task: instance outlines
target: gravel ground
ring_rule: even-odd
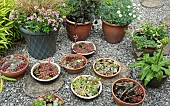
[[[100,57],[109,57],[117,60],[121,62],[126,66],[134,62],[135,60],[132,55],[131,40],[130,36],[126,35],[122,42],[118,44],[110,44],[105,41],[103,36],[102,33],[101,27],[102,26],[98,25],[96,30],[92,30],[91,34],[87,40],[93,42],[97,47],[97,51],[93,56],[88,59],[91,63],[81,74],[90,74],[90,71],[89,71],[94,60]],[[103,90],[101,94],[96,98],[95,99],[86,101],[81,99],[77,97],[70,91],[70,87],[71,77],[75,77],[78,75],[69,75],[62,67],[62,71],[65,83],[57,93],[57,94],[63,98],[65,102],[65,106],[114,106],[115,104],[111,94],[111,86],[103,86]],[[23,79],[16,82],[10,82],[6,81],[4,87],[3,91],[0,95],[0,106],[26,106],[33,101],[34,98],[32,98],[26,95],[22,89],[22,88],[24,84],[24,80]],[[145,87],[146,89],[147,95],[144,102],[143,102],[141,106],[170,106],[170,78],[167,78],[160,88],[151,88]],[[140,6],[139,10],[141,14],[142,18],[141,18],[140,22],[144,20],[153,20],[157,22],[155,23],[159,23],[164,17],[170,17],[170,0],[162,0],[164,5],[160,8],[147,8]],[[56,46],[57,50],[53,58],[56,63],[61,60],[62,57],[71,53],[71,46],[69,46],[73,43],[68,39],[65,28],[61,28],[57,42]],[[30,62],[29,63],[29,68],[24,78],[28,76],[30,69],[33,65],[35,63],[40,60],[35,59],[29,55],[27,51],[27,47],[25,43],[25,41],[22,41],[13,46],[4,56],[7,55],[17,53],[23,54],[28,57],[29,57]],[[131,73],[130,74],[131,78],[135,79],[135,80],[139,81],[139,79],[137,75],[139,73],[135,70],[131,69]],[[140,25],[137,23],[131,23],[137,27]],[[139,4],[139,0],[134,0],[135,3]]]

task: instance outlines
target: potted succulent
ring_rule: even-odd
[[[4,84],[4,80],[12,81],[16,81],[16,79],[7,77],[3,75],[0,74],[0,94],[2,92]]]
[[[66,29],[68,33],[68,36],[73,42],[74,40],[73,36],[76,35],[78,36],[78,39],[76,40],[81,41],[79,40],[83,41],[87,39],[91,30],[92,22],[94,19],[96,14],[97,16],[98,12],[98,8],[101,0],[66,0],[66,7],[70,8],[68,9],[69,13],[67,14],[65,19],[67,24],[66,27]]]
[[[14,78],[18,80],[22,78],[23,77],[28,66],[28,62],[29,62],[27,57],[24,56],[20,54],[11,54],[13,55],[9,55],[1,59],[0,64],[0,73],[1,73],[7,77]]]
[[[170,59],[167,59],[163,57],[163,49],[167,43],[168,42],[168,38],[167,37],[162,40],[161,39],[162,44],[161,49],[158,53],[156,53],[152,56],[151,56],[148,54],[144,54],[144,56],[136,59],[140,61],[134,63],[129,66],[129,68],[132,67],[139,67],[140,69],[140,71],[139,75],[142,81],[143,79],[145,87],[147,85],[148,85],[152,87],[159,87],[162,82],[162,79],[168,76],[170,76],[170,69],[168,68],[170,65]]]
[[[30,0],[20,0],[15,4],[17,4],[16,8],[12,13],[11,19],[15,21],[18,24],[21,31],[22,32],[27,44],[28,48],[28,51],[32,57],[39,59],[42,59],[53,56],[53,55],[56,51],[56,37],[58,33],[59,28],[61,24],[59,24],[63,21],[61,17],[60,12],[56,10],[52,10],[53,8],[53,6],[60,5],[60,3],[55,3],[56,0],[55,1],[53,0],[34,1]]]
[[[97,97],[102,91],[102,85],[99,78],[94,77],[90,75],[81,75],[77,77],[71,82],[71,89],[74,94],[79,97],[85,99],[91,99]]]
[[[137,106],[143,102],[146,95],[144,87],[139,83],[136,81],[132,79],[128,78],[121,78],[117,80],[112,84],[112,94],[115,101],[118,106]]]
[[[136,29],[132,29],[134,30],[132,33],[132,45],[135,55],[138,57],[142,56],[142,54],[146,53],[150,53],[148,54],[153,55],[154,51],[156,51],[159,47],[160,49],[161,42],[160,42],[163,38],[168,37],[168,32],[165,24],[160,24],[156,26],[154,24],[152,21],[146,21],[140,24],[140,28],[135,30]]]
[[[101,58],[99,59],[98,59],[94,62],[93,67],[94,72],[99,76],[105,78],[112,78],[117,75],[119,75],[117,74],[121,71],[121,67],[119,63],[119,62],[116,61],[110,58]]]
[[[125,30],[127,29],[129,24],[134,21],[137,17],[136,12],[136,5],[131,2],[133,1],[129,0],[103,0],[103,1],[100,7],[99,8],[100,12],[99,13],[102,19],[102,28],[104,35],[105,39],[110,43],[114,43],[112,44],[118,43],[122,40],[125,34]]]
[[[85,56],[93,54],[96,50],[96,46],[91,42],[87,41],[79,41],[72,44],[72,49],[74,53],[80,54]]]
[[[87,64],[87,59],[83,56],[79,54],[70,54],[70,55],[63,57],[61,61],[62,66],[65,68],[68,73],[78,73],[84,70]]]
[[[46,82],[51,81],[57,78],[60,74],[60,70],[61,70],[59,65],[55,63],[48,61],[44,61],[37,63],[32,67],[31,72],[31,76],[35,79],[39,81]]]
[[[31,104],[31,106],[63,106],[64,104],[64,102],[62,98],[57,95],[50,93],[47,94],[42,96],[41,96],[34,100]]]

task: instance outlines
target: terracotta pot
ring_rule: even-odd
[[[92,24],[90,22],[86,22],[83,24],[84,23],[80,23],[74,24],[76,23],[69,20],[66,18],[66,22],[67,22],[66,28],[68,35],[68,36],[70,39],[70,40],[74,41],[74,37],[72,36],[77,35],[78,37],[79,38],[75,41],[83,41],[87,39],[91,30],[91,28]]]
[[[101,77],[104,78],[112,78],[120,73],[121,69],[121,67],[120,63],[110,58],[101,58],[99,59],[98,59],[94,62],[93,67],[93,69],[95,73],[96,74]],[[114,62],[115,64],[119,66],[119,68],[118,72],[112,75],[106,76],[108,75],[104,75],[100,73],[95,69],[95,65],[97,61],[104,59],[115,61]]]
[[[104,35],[105,38],[107,42],[114,44],[121,42],[123,38],[125,35],[125,31],[127,28],[127,26],[121,26],[114,24],[110,24],[102,20],[102,28]]]
[[[24,77],[25,72],[28,66],[29,61],[28,58],[20,54],[13,54],[14,56],[18,56],[24,58],[22,59],[26,60],[27,63],[24,68],[21,69],[15,72],[5,72],[1,70],[0,69],[0,73],[1,73],[7,77],[14,78],[18,80]],[[10,56],[11,55],[4,57],[0,62],[1,63],[3,63],[3,60],[4,62],[6,58]]]
[[[118,106],[137,106],[143,102],[146,95],[144,87],[139,83],[136,81],[132,79],[128,78],[121,78],[117,80],[112,84],[112,94],[115,101]],[[135,84],[138,84],[140,88],[141,88],[144,95],[143,99],[139,102],[137,103],[128,103],[121,100],[117,97],[116,96],[113,91],[113,89],[116,83],[121,82],[123,81],[132,82]]]
[[[48,63],[48,61],[41,61],[43,62],[36,63],[31,69],[31,76],[38,81],[44,82],[48,82],[53,80],[59,77],[61,69],[59,65],[53,62],[49,62],[54,66],[56,66],[58,70],[58,74],[55,76],[49,79],[40,79],[34,75],[34,69],[40,65],[40,63]]]
[[[64,67],[68,73],[72,74],[79,73],[84,70],[87,64],[87,60],[86,57],[83,56],[79,54],[71,54],[62,58],[61,63],[62,67]],[[64,65],[64,61],[65,61],[67,57],[77,57],[81,58],[85,61],[85,65],[79,68],[73,69],[68,68]]]

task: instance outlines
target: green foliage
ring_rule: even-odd
[[[136,11],[136,5],[131,2],[131,0],[103,0],[102,4],[99,8],[99,13],[102,19],[107,22],[112,24],[116,24],[122,26],[128,25],[137,18]]]
[[[16,81],[16,79],[10,78],[3,75],[1,76],[0,77],[0,94],[2,92],[4,84],[3,80],[14,81]]]
[[[45,101],[43,100],[34,100],[31,105],[32,106],[45,106]]]
[[[14,21],[10,20],[11,11],[14,9],[14,2],[17,0],[0,0],[0,53],[4,53],[13,43],[14,42],[17,40],[21,39],[22,37],[20,33],[20,32],[17,27],[14,23]]]
[[[98,9],[100,5],[101,1],[102,0],[67,0],[66,5],[67,6],[68,6],[70,10],[69,14],[67,14],[67,18],[72,21],[74,22],[81,23],[92,21],[93,21],[95,17],[98,13]]]
[[[165,74],[169,76],[170,76],[170,69],[167,67],[170,66],[170,59],[167,59],[163,58],[163,49],[168,42],[168,38],[167,37],[162,40],[161,41],[162,44],[161,49],[159,52],[154,54],[153,57],[149,56],[149,54],[144,54],[144,56],[140,58],[138,58],[139,61],[134,63],[129,66],[130,67],[139,67],[141,69],[139,75],[141,80],[144,80],[144,85],[146,86],[150,81],[151,80],[155,77],[156,77],[158,81],[161,81],[163,77],[163,74]]]
[[[152,47],[159,48],[161,43],[160,42],[162,39],[168,36],[168,32],[166,28],[166,25],[164,24],[162,24],[155,26],[153,22],[149,21],[144,21],[146,22],[141,23],[139,32],[134,32],[136,33],[132,36],[132,40],[136,42],[136,45],[139,49],[144,48]]]

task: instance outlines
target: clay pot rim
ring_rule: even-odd
[[[92,99],[100,95],[102,91],[102,84],[100,80],[99,82],[100,88],[98,93],[96,95],[89,97],[82,96],[75,92],[72,85],[71,83],[71,91],[77,96],[83,99]],[[74,78],[72,82],[81,77],[89,77],[90,76],[95,78],[97,78],[91,75],[81,75],[77,76],[75,79]]]
[[[111,58],[100,58],[96,60],[93,64],[93,69],[96,74],[101,77],[106,78],[110,78],[114,77],[119,74],[122,68],[119,62]],[[100,60],[102,60],[103,59],[115,61],[113,62],[117,64],[115,65],[119,65],[119,69],[117,73],[109,76],[101,74],[97,71],[96,72],[95,66],[96,62]]]
[[[112,94],[113,98],[115,98],[122,102],[123,103],[127,105],[131,105],[131,104],[135,105],[139,105],[140,104],[144,101],[146,94],[144,87],[138,82],[130,78],[121,78],[117,79],[117,80],[113,82],[112,87]],[[142,90],[143,91],[145,92],[143,92],[144,96],[140,102],[135,103],[131,103],[125,102],[121,100],[117,97],[116,96],[113,91],[113,89],[114,85],[118,82],[119,82],[122,81],[134,82],[139,85]]]
[[[67,16],[65,19],[66,21],[67,22],[74,25],[76,24],[79,25],[84,25],[91,24],[90,20],[89,22],[82,23],[78,23],[71,21],[68,19],[67,20]]]
[[[96,50],[96,46],[94,45],[95,44],[89,41],[78,41],[75,43],[72,44],[72,49],[74,53],[83,55],[84,56],[90,55],[94,53]],[[86,53],[77,53],[73,48],[77,42],[78,45],[80,43],[91,43],[93,45],[94,49],[92,52]]]
[[[24,70],[28,67],[29,59],[25,56],[21,54],[13,54],[9,55],[8,55],[1,59],[0,61],[3,61],[8,57],[12,55],[22,57],[22,59],[24,59],[25,60],[27,64],[25,65],[26,66],[21,69],[15,72],[10,72],[12,71],[6,72],[5,72],[1,70],[0,71],[3,75],[3,73],[9,74],[7,73],[14,74],[15,74]]]
[[[52,62],[50,62],[50,63],[58,68],[58,74],[55,76],[49,79],[40,79],[36,77],[33,73],[35,68],[41,64],[39,63],[48,63],[48,61],[42,61],[40,62],[39,62],[33,65],[33,67],[31,69],[31,76],[35,79],[42,82],[48,82],[53,80],[59,77],[61,70],[60,66],[56,63]]]
[[[117,24],[113,24],[109,23],[106,21],[102,19],[102,22],[110,26],[123,27],[127,27],[129,25],[121,26]]]
[[[55,98],[57,98],[63,102],[64,105],[64,100],[59,96],[55,94],[54,93]],[[36,99],[38,100],[40,98],[44,98],[45,95],[41,95],[43,96],[40,96]]]
[[[86,66],[88,62],[86,58],[87,57],[82,56],[84,55],[78,54],[70,54],[65,56],[64,56],[61,61],[61,63],[62,67],[63,67],[68,70],[75,71],[81,69],[83,69],[85,66],[86,68]],[[63,63],[67,56],[68,57],[77,57],[77,56],[83,59],[84,59],[85,63],[85,65],[79,68],[73,69],[68,68],[64,65],[63,64]]]

